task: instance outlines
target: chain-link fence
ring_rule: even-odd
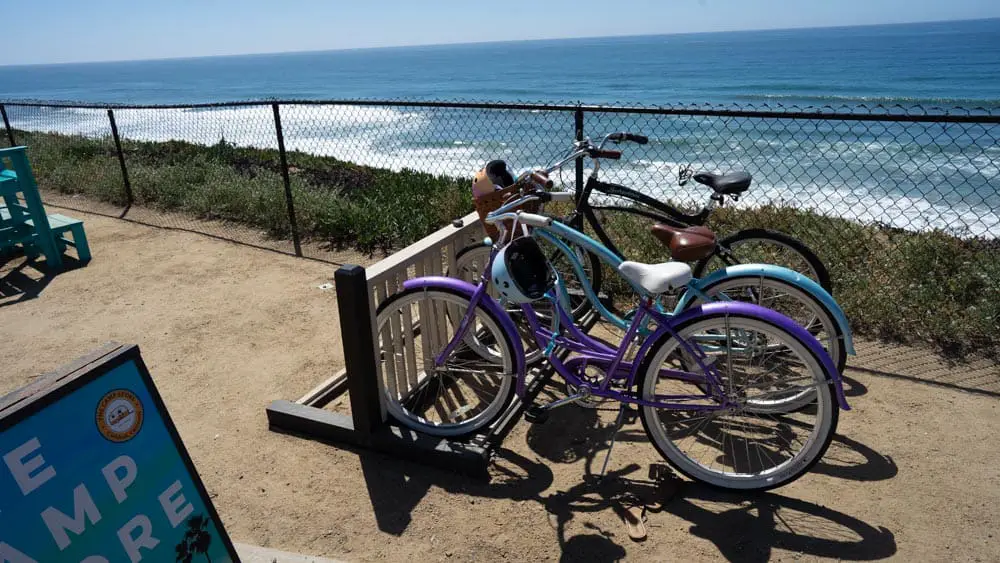
[[[714,212],[709,224],[723,234],[751,227],[771,228],[793,235],[814,249],[830,270],[836,295],[860,330],[911,340],[929,340],[958,349],[996,346],[1000,311],[1000,112],[994,109],[727,107],[649,107],[369,101],[329,102],[293,101],[179,106],[105,106],[12,102],[3,104],[7,142],[25,144],[47,198],[56,204],[119,215],[155,225],[192,230],[320,259],[334,259],[329,250],[347,246],[367,251],[388,251],[416,239],[470,210],[469,177],[490,159],[504,159],[517,171],[544,165],[565,152],[579,133],[598,138],[606,132],[627,131],[650,136],[648,145],[622,145],[623,159],[602,162],[601,179],[623,184],[693,211],[706,203],[711,192],[697,183],[678,184],[678,170],[750,171],[755,183],[740,200]],[[635,227],[625,232],[638,259],[664,257],[654,240]],[[570,189],[579,181],[571,167],[559,178]]]

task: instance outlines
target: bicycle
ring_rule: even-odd
[[[553,370],[578,392],[548,404],[529,406],[525,418],[541,423],[551,409],[594,397],[620,402],[619,428],[628,405],[637,405],[645,432],[660,454],[681,473],[716,487],[762,491],[795,481],[823,456],[835,432],[840,409],[849,410],[840,373],[818,341],[790,318],[758,305],[733,301],[708,302],[672,316],[655,305],[660,295],[693,290],[691,266],[678,262],[651,265],[625,261],[603,245],[554,218],[512,210],[528,201],[551,199],[552,194],[541,192],[515,199],[489,214],[485,221],[504,227],[478,285],[456,278],[437,276],[410,279],[377,309],[376,320],[386,408],[391,416],[408,427],[430,435],[455,437],[472,434],[494,423],[505,411],[515,393],[524,399],[527,375],[524,350],[514,321],[486,291],[492,283],[508,301],[517,303]],[[596,255],[622,277],[641,295],[620,346],[588,336],[567,312],[568,293],[558,272],[550,268],[534,237],[542,233],[568,241]],[[772,403],[790,394],[811,396],[809,407],[795,412],[774,411]],[[536,314],[532,303],[546,302],[554,310],[555,327],[548,327]],[[412,354],[386,353],[389,342],[412,341]],[[402,390],[392,375],[401,368],[414,379]],[[589,284],[585,295],[600,307]],[[604,373],[602,378],[587,374],[592,368]],[[525,236],[507,238],[520,227]],[[564,361],[558,351],[573,355]]]
[[[638,215],[655,221],[664,227],[663,234],[691,228],[694,234],[701,232],[696,228],[705,226],[715,208],[724,206],[727,196],[735,201],[750,188],[752,176],[742,171],[719,174],[704,172],[694,173],[688,165],[679,169],[679,184],[684,187],[691,179],[713,190],[707,204],[697,213],[688,214],[665,202],[624,186],[598,180],[599,161],[595,161],[595,168],[576,200],[576,208],[568,222],[582,231],[583,219],[604,245],[623,256],[603,227],[595,212],[607,211]],[[703,277],[715,260],[724,267],[763,260],[738,259],[740,254],[733,249],[755,244],[769,246],[775,249],[757,254],[776,256],[775,250],[788,252],[797,263],[792,269],[808,275],[832,295],[833,291],[828,270],[816,254],[805,244],[789,235],[769,229],[744,229],[717,241],[701,255],[692,255],[688,261],[696,263],[693,270],[695,277]],[[606,142],[648,144],[648,138],[642,135],[620,132],[606,135],[595,148],[588,137],[573,144],[575,149],[568,158],[574,160],[583,152],[595,149],[601,152]],[[593,205],[590,200],[595,191],[611,196],[624,199],[632,205]],[[619,159],[621,155],[619,151],[604,151],[604,158]],[[753,252],[747,249],[742,256],[754,256]],[[777,263],[774,259],[766,263]]]
[[[831,295],[816,282],[789,269],[767,264],[743,264],[724,267],[703,278],[695,274],[694,291],[681,293],[674,308],[677,313],[706,301],[725,299],[732,300],[748,300],[780,311],[796,320],[820,340],[841,372],[845,369],[847,356],[855,353],[851,330],[846,316]],[[602,284],[602,270],[598,256],[555,240],[543,232],[540,237],[552,249],[548,254],[550,262],[561,262],[555,269],[573,276],[568,278],[577,290],[569,302],[572,318],[578,321],[591,309]],[[508,178],[512,185],[521,184],[535,190],[554,187],[548,175],[582,156],[591,158],[595,164],[585,186],[593,186],[600,168],[600,158],[620,158],[620,151],[609,151],[586,141],[573,143],[575,149],[543,170],[525,172],[516,179]],[[477,280],[491,256],[492,241],[487,241],[464,248],[457,254],[455,275],[471,282]],[[620,259],[625,259],[609,242],[607,234],[587,207],[580,213],[580,201],[585,201],[590,193],[586,188],[582,195],[569,192],[551,192],[550,201],[577,202],[576,210],[562,220],[580,230],[581,217],[590,216],[601,243]],[[701,234],[682,236],[670,230],[664,240],[675,259],[689,258],[693,253],[718,252],[718,246]],[[628,326],[627,314],[618,315],[600,304],[596,311],[602,318],[622,331]],[[525,332],[523,340],[530,349],[526,357],[529,364],[537,363],[542,357],[539,349],[532,347],[530,331],[523,323],[517,323]],[[606,135],[602,145],[609,139],[644,137],[623,133]],[[663,232],[666,227],[657,223],[652,229],[654,234]],[[584,296],[583,286],[592,288],[596,296]],[[519,312],[515,309],[509,312],[518,318]],[[649,214],[643,210],[633,210],[638,214]],[[492,289],[494,298],[499,297]]]

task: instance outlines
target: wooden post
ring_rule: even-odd
[[[354,430],[364,437],[369,436],[384,424],[380,400],[379,372],[375,363],[375,343],[368,282],[365,269],[357,265],[344,265],[335,272],[335,280],[342,339]]]
[[[286,201],[295,252],[296,256],[302,256],[301,245],[294,207],[292,191],[290,185],[289,169],[287,159],[279,107],[279,103],[273,103],[272,106],[279,152],[281,169],[283,180]]]

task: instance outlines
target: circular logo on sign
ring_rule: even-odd
[[[135,394],[125,389],[119,389],[107,393],[98,404],[96,415],[96,420],[99,431],[107,439],[114,442],[123,442],[131,439],[139,432],[143,421],[143,407]]]

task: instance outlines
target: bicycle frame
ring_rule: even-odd
[[[848,353],[855,354],[852,335],[847,318],[838,304],[821,286],[810,279],[794,271],[774,265],[755,264],[735,266],[720,270],[705,278],[693,278],[682,293],[673,310],[674,315],[679,314],[689,307],[691,301],[698,298],[704,302],[716,300],[706,294],[703,289],[729,276],[750,275],[757,277],[769,277],[784,281],[817,297],[831,313],[841,329],[841,339]],[[582,265],[575,253],[561,240],[545,229],[535,229],[536,234],[553,245],[568,258],[578,280],[588,280]],[[628,329],[628,322],[609,310],[601,303],[589,282],[583,283],[583,289],[586,297],[601,317],[623,330]],[[597,242],[573,229],[568,229],[560,223],[552,223],[566,235],[571,232],[577,238],[576,242],[583,244],[580,237],[587,240],[590,249],[601,248]],[[610,252],[595,252],[603,261],[616,270],[622,261],[617,254]],[[641,289],[633,285],[633,289],[641,293]],[[719,298],[728,299],[724,294]]]

